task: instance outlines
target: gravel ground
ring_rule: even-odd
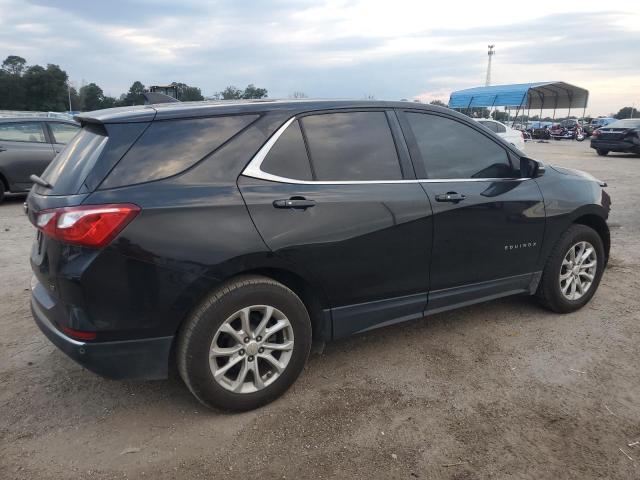
[[[613,247],[610,265],[592,302],[580,311],[563,317],[543,310],[530,297],[515,297],[487,303],[356,336],[327,345],[323,354],[312,356],[303,375],[285,396],[261,410],[242,414],[228,414],[203,410],[178,379],[154,382],[119,382],[102,379],[82,369],[51,345],[32,322],[28,306],[30,273],[28,255],[34,231],[21,212],[22,197],[7,199],[0,210],[0,479],[94,478],[249,478],[260,474],[267,478],[547,479],[640,478],[640,445],[627,445],[640,440],[640,376],[638,346],[640,338],[640,218],[639,211],[640,157],[622,155],[596,156],[586,143],[564,141],[527,145],[528,153],[549,163],[585,170],[608,182],[614,206],[610,220]]]

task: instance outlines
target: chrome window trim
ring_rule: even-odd
[[[242,173],[245,176],[258,179],[280,183],[307,185],[347,185],[370,184],[392,184],[415,183],[441,183],[464,182],[485,182],[508,181],[522,181],[531,179],[526,177],[516,178],[470,178],[448,179],[418,179],[384,180],[320,181],[316,180],[301,180],[289,178],[271,174],[262,170],[261,166],[264,160],[273,146],[284,132],[298,117],[294,116],[286,121],[267,141],[253,157]]]

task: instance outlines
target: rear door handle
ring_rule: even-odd
[[[315,206],[316,202],[313,200],[308,200],[304,198],[295,197],[288,199],[275,200],[272,205],[276,208],[281,208],[304,209],[309,208]]]
[[[464,200],[466,196],[457,192],[448,192],[445,194],[439,194],[435,196],[436,201],[441,202],[448,202],[457,203]]]
[[[5,148],[1,146],[0,147],[0,152],[2,152],[6,151],[6,148]]]

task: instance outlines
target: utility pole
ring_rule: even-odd
[[[70,113],[72,111],[71,96],[71,87],[69,79],[67,82],[68,92],[68,97],[69,109]]]
[[[491,82],[491,75],[492,57],[495,53],[494,49],[495,45],[488,45],[488,61],[485,86],[490,86]]]

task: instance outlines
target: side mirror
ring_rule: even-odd
[[[545,168],[544,164],[540,162],[523,156],[520,160],[520,173],[522,178],[538,178],[545,174]]]

